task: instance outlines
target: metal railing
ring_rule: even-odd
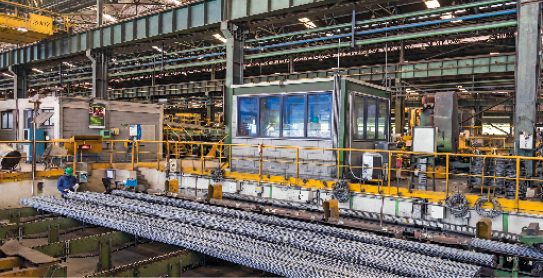
[[[252,180],[259,182],[276,182],[281,183],[287,180],[288,184],[319,189],[331,189],[335,183],[346,178],[358,182],[350,184],[351,192],[362,192],[389,195],[398,197],[421,196],[442,200],[457,192],[460,187],[459,183],[465,182],[478,192],[463,192],[471,202],[476,198],[484,196],[490,199],[497,198],[498,180],[504,181],[501,189],[506,189],[507,181],[514,181],[514,199],[500,199],[504,208],[510,211],[538,213],[543,215],[543,203],[521,200],[525,192],[519,193],[526,182],[541,183],[543,179],[522,173],[522,168],[531,166],[537,168],[539,164],[543,165],[543,158],[539,157],[442,153],[421,153],[402,151],[321,148],[313,147],[230,144],[222,143],[157,141],[103,140],[109,146],[101,151],[101,163],[125,163],[128,170],[134,170],[137,166],[154,168],[165,171],[167,159],[176,158],[181,159],[182,173],[210,176],[216,175],[217,170],[226,170],[224,177]],[[445,188],[428,190],[418,190],[408,181],[407,186],[399,184],[398,180],[405,177],[397,174],[393,176],[397,172],[410,175],[423,174],[430,176],[443,175]],[[378,153],[387,163],[371,167],[349,163],[350,157],[363,155],[365,153]],[[89,156],[90,151],[78,149],[77,142],[70,153],[65,155],[47,156],[71,159],[76,172],[77,161]],[[432,165],[442,163],[441,171],[434,167],[423,169],[417,169],[408,164],[420,157],[432,158],[437,162]],[[370,181],[353,178],[353,172],[365,170],[380,170],[383,174],[376,180]],[[495,168],[499,160],[507,161],[508,165],[514,166],[508,175],[504,172],[499,176],[496,171],[488,171],[484,167]],[[473,163],[475,159],[483,160],[483,167],[480,172],[475,174],[473,170]],[[237,163],[243,161],[252,162],[255,168],[248,171],[242,167],[235,167]],[[182,148],[197,150],[180,157],[174,154],[173,150]],[[462,163],[467,170],[463,172],[457,172],[454,163]],[[55,140],[51,141],[37,141],[37,143],[55,143],[72,142],[69,140]],[[269,165],[284,165],[284,168],[270,172]],[[31,141],[3,141],[2,143],[31,143]],[[331,170],[323,175],[314,173],[324,170]],[[325,158],[311,159],[311,154]],[[394,176],[398,176],[395,184],[391,181]],[[475,183],[467,181],[475,179]],[[458,185],[455,191],[454,184]]]

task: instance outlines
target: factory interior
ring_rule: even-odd
[[[0,0],[0,277],[443,277],[543,277],[543,167],[542,51],[542,1],[520,0],[35,0]]]

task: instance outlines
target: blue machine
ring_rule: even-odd
[[[27,151],[27,157],[26,161],[30,161],[32,160],[33,148],[32,143],[24,143],[24,149],[26,153]],[[42,156],[45,150],[45,143],[36,143],[36,155],[38,156]],[[33,137],[33,129],[24,129],[24,139],[30,141],[32,141]],[[45,139],[44,130],[38,129],[36,129],[36,141],[45,141]]]
[[[137,179],[126,179],[128,180],[123,180],[123,184],[128,187],[133,187],[137,186]]]

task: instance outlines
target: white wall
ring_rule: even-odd
[[[19,200],[25,198],[32,198],[32,180],[22,180],[24,181],[10,182],[4,182],[0,183],[0,209],[19,207],[23,206],[19,204]],[[36,180],[35,183],[37,186],[38,182],[43,182],[44,184],[43,190],[41,194],[36,193],[37,196],[55,196],[60,197],[61,193],[57,189],[57,179],[48,179],[46,180]]]

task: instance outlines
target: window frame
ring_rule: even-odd
[[[42,124],[40,125],[42,126],[46,126],[50,127],[54,126],[54,122],[53,124],[50,124],[50,122],[51,120],[54,116],[54,108],[45,108],[40,110],[42,111],[40,112],[45,113],[53,113],[53,115]],[[45,124],[48,123],[49,123],[49,124]]]
[[[257,109],[256,118],[256,125],[257,129],[255,133],[256,134],[255,136],[247,135],[238,136],[240,124],[241,115],[239,107],[237,107],[236,111],[237,115],[237,124],[236,137],[245,138],[258,138],[258,135],[260,131],[259,127],[260,115],[259,99],[260,98],[256,97],[256,105]],[[238,106],[239,104],[242,99],[248,99],[255,98],[255,96],[245,96],[241,97],[241,96],[237,98],[237,102]]]
[[[354,104],[356,97],[363,97],[364,101],[364,126],[363,139],[352,137],[351,140],[356,142],[369,141],[388,141],[390,136],[390,99],[373,95],[366,94],[357,92],[351,92],[353,95],[353,111],[350,112],[350,121],[354,123],[354,112],[356,108]],[[368,138],[368,122],[367,124],[368,116],[368,98],[376,100],[375,133],[374,138]],[[387,103],[387,114],[385,118],[385,122],[384,139],[379,139],[379,124],[380,112],[379,106],[381,102]],[[355,135],[354,125],[353,123],[351,134]]]
[[[240,100],[247,98],[256,98],[257,104],[257,127],[256,136],[243,136],[236,132],[236,138],[248,138],[255,139],[259,138],[270,139],[283,139],[290,140],[301,139],[324,140],[331,140],[332,116],[332,111],[330,111],[330,125],[329,123],[330,134],[330,138],[312,137],[308,137],[308,126],[309,104],[309,96],[327,94],[332,95],[332,91],[321,91],[317,92],[305,92],[281,93],[273,94],[251,95],[237,95],[237,105],[238,105],[236,113],[237,121],[237,131],[239,131],[241,114],[239,107]],[[284,113],[286,98],[290,96],[300,96],[300,95],[304,97],[304,128],[303,137],[284,137],[283,133],[284,121]],[[259,136],[261,127],[260,124],[261,119],[260,102],[260,98],[266,98],[269,97],[280,97],[280,131],[278,137],[263,136]]]
[[[282,95],[277,95],[271,94],[273,95],[268,95],[258,96],[257,99],[257,132],[257,136],[250,138],[282,138],[283,136],[283,116],[284,110],[283,112],[284,99]],[[271,136],[260,136],[261,129],[261,125],[260,124],[262,119],[261,118],[260,103],[262,98],[266,98],[269,97],[278,97],[279,99],[279,136],[275,137]]]
[[[1,111],[0,116],[1,120],[2,120],[0,124],[0,129],[6,130],[13,129],[13,111],[15,110],[4,110],[6,111]],[[5,127],[3,123],[3,117],[5,113],[9,113],[8,120],[8,126],[10,127]]]
[[[24,128],[29,129],[33,128],[32,127],[32,124],[34,116],[34,110],[32,109],[25,109],[23,113],[24,121]],[[28,120],[28,115],[30,115],[31,119],[32,119],[29,124]],[[28,126],[26,125],[30,124],[30,126]]]

